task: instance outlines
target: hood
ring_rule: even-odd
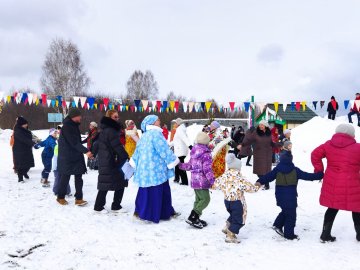
[[[191,157],[194,158],[198,158],[203,155],[203,154],[207,152],[210,153],[211,153],[211,151],[207,145],[199,144],[195,144],[192,149],[191,152]]]
[[[286,174],[290,173],[294,168],[295,170],[295,166],[292,161],[292,155],[290,151],[282,151],[280,154],[280,162],[276,167],[278,171]]]
[[[271,136],[271,132],[269,128],[267,127],[266,126],[265,131],[260,130],[259,126],[258,128],[257,126],[256,131],[259,136]]]
[[[336,133],[336,135],[335,133],[329,143],[335,147],[341,148],[346,147],[352,144],[356,143],[356,139],[347,134],[343,133]]]
[[[101,129],[109,128],[113,128],[118,131],[121,130],[122,127],[121,124],[114,120],[109,117],[104,116],[104,118],[103,116],[100,122],[101,124]]]

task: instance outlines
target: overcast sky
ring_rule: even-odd
[[[92,79],[91,91],[114,95],[125,92],[127,81],[134,70],[152,70],[160,87],[160,96],[164,98],[169,91],[202,101],[210,97],[220,101],[246,101],[254,94],[256,100],[270,102],[276,101],[327,100],[333,95],[340,100],[353,99],[355,92],[360,91],[360,1],[356,0],[196,0],[101,0],[0,0],[0,91],[30,87],[41,93],[39,82],[43,61],[51,40],[57,37],[71,40],[79,46],[87,72]]]

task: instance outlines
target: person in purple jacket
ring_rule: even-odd
[[[210,201],[210,194],[209,189],[211,188],[215,181],[214,175],[212,169],[212,160],[211,151],[208,146],[210,139],[208,135],[204,132],[200,132],[197,136],[195,140],[195,144],[192,148],[190,155],[190,159],[188,163],[180,163],[178,167],[182,170],[191,171],[191,186],[195,192],[195,200],[193,209],[190,214],[186,222],[192,226],[196,228],[201,229],[207,225],[206,221],[199,219],[203,211],[208,205]]]

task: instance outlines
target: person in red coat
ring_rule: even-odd
[[[167,130],[167,126],[165,123],[162,128],[162,132],[166,140],[168,140],[169,132],[168,128]]]
[[[315,172],[319,172],[324,171],[323,158],[327,158],[327,167],[325,171],[320,197],[320,204],[328,208],[325,214],[322,234],[320,238],[322,242],[332,242],[337,239],[331,235],[332,226],[339,209],[340,210],[352,211],[352,215],[356,232],[356,239],[360,242],[360,144],[355,141],[355,130],[353,126],[349,124],[340,124],[336,129],[334,134],[330,140],[313,150],[311,154],[311,161],[314,167]]]
[[[353,123],[352,120],[352,115],[356,114],[358,119],[358,125],[360,128],[360,110],[358,108],[358,104],[355,102],[358,102],[360,99],[360,93],[356,93],[356,96],[354,104],[352,109],[351,107],[349,114],[348,112],[348,117],[349,123]]]

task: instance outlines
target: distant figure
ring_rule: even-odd
[[[229,133],[228,129],[226,127],[223,131],[223,136],[224,138],[228,138],[230,134]]]
[[[230,132],[231,139],[233,139],[236,129],[235,125],[233,124],[231,128],[231,134]]]
[[[332,119],[333,120],[335,119],[336,111],[337,111],[339,107],[338,106],[338,102],[336,101],[334,95],[333,97],[332,95],[331,100],[328,104],[327,113],[328,111],[328,119]]]
[[[169,131],[166,124],[164,124],[162,128],[162,132],[166,140],[168,140],[169,135]]]
[[[125,150],[128,154],[130,158],[131,158],[135,150],[137,142],[138,142],[139,138],[136,125],[135,124],[133,120],[126,120],[125,123],[126,127],[125,134]]]
[[[360,128],[360,113],[356,103],[356,101],[359,101],[360,99],[360,93],[356,93],[355,103],[354,104],[353,108],[351,108],[349,113],[348,116],[349,123],[353,123],[352,120],[351,116],[355,114],[357,115],[358,121],[358,125]]]

